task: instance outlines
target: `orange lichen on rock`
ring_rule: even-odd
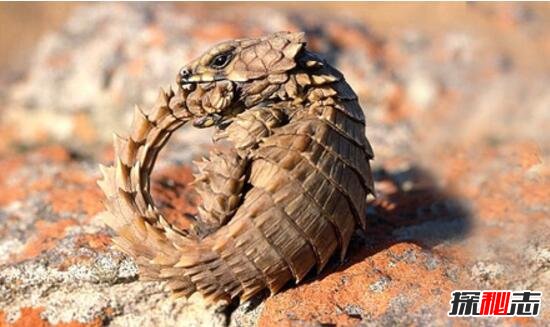
[[[55,247],[57,241],[65,236],[65,232],[68,227],[76,225],[76,221],[72,219],[63,219],[53,222],[51,222],[40,220],[35,223],[36,234],[29,239],[25,245],[23,251],[17,256],[17,261],[20,261],[32,258],[37,256],[41,253],[49,250]]]
[[[401,309],[410,313],[419,312],[425,307],[440,307],[443,313],[448,303],[448,296],[453,289],[457,287],[457,282],[450,279],[447,275],[448,264],[443,259],[428,253],[418,246],[408,243],[401,243],[370,256],[366,256],[367,249],[356,253],[350,259],[353,263],[332,271],[316,280],[297,288],[290,289],[278,296],[267,300],[259,322],[259,326],[279,326],[308,321],[324,324],[349,325],[357,324],[363,319],[379,319],[391,310],[396,310],[395,306],[405,306]],[[407,298],[399,298],[406,290]]]
[[[52,326],[48,322],[44,321],[39,315],[44,311],[44,307],[33,307],[35,308],[26,307],[20,309],[20,317],[13,323],[7,323],[5,319],[6,319],[5,313],[0,312],[0,326],[13,327],[43,327]]]
[[[95,234],[83,234],[78,236],[76,240],[76,247],[84,247],[92,249],[98,251],[102,251],[106,249],[112,242],[111,237],[104,233],[99,233]]]
[[[44,307],[24,307],[20,309],[20,316],[16,321],[12,323],[8,323],[6,320],[6,314],[2,311],[0,311],[0,327],[53,327],[51,326],[60,327],[98,327],[103,325],[100,319],[96,319],[88,323],[82,323],[77,321],[65,323],[52,324],[42,318],[41,315],[44,310]]]
[[[61,173],[56,177],[62,182],[58,186],[54,187],[48,191],[48,199],[52,206],[52,210],[59,213],[66,212],[82,212],[90,217],[102,211],[101,199],[102,199],[101,193],[95,183],[95,177],[89,176],[84,172],[79,170],[68,170]]]
[[[51,145],[49,146],[45,146],[38,149],[35,153],[36,157],[46,161],[61,163],[62,162],[68,162],[71,158],[69,153],[67,149],[61,145]]]
[[[161,209],[167,221],[182,229],[190,228],[190,221],[185,218],[184,214],[197,215],[197,205],[199,200],[190,184],[193,179],[192,170],[189,166],[180,167],[172,166],[161,170],[153,176],[152,194]]]
[[[31,180],[16,180],[12,177],[22,170],[39,163],[61,163],[68,162],[70,156],[67,150],[60,146],[48,146],[40,148],[29,153],[24,153],[0,160],[0,170],[2,173],[0,176],[0,205],[6,205],[10,203],[24,198],[34,191],[43,191],[52,185],[52,179],[47,177],[41,177]]]
[[[0,160],[0,170],[3,174],[0,174],[0,205],[5,205],[10,203],[21,199],[25,197],[25,192],[23,188],[14,187],[6,182],[8,177],[15,172],[22,166],[24,162],[23,158],[13,158],[2,160]]]
[[[500,220],[505,219],[523,220],[528,212],[523,208],[527,205],[543,205],[550,202],[550,193],[546,190],[550,188],[550,176],[543,169],[538,146],[531,142],[512,142],[497,146],[483,145],[477,145],[478,150],[473,152],[470,147],[453,146],[440,155],[438,160],[441,174],[446,183],[460,194],[470,199],[475,206],[481,219],[487,220],[496,219]],[[472,183],[472,178],[482,173],[483,178],[477,177],[477,184]]]

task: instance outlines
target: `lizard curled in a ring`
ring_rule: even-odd
[[[311,270],[321,271],[333,255],[338,254],[343,260],[352,235],[357,228],[365,228],[366,196],[374,193],[370,162],[374,155],[365,134],[365,118],[356,95],[339,72],[316,54],[306,49],[304,33],[279,32],[262,38],[238,39],[218,44],[180,70],[177,76],[177,91],[161,91],[154,107],[148,113],[136,107],[130,133],[127,137],[115,136],[115,159],[112,167],[102,167],[103,179],[98,182],[106,197],[107,223],[117,234],[113,241],[120,249],[134,258],[139,267],[141,278],[165,280],[176,295],[188,297],[197,291],[210,301],[240,299],[245,300],[267,288],[274,294],[290,281],[300,282]],[[173,132],[190,120],[195,127],[216,129],[214,140],[226,139],[233,145],[226,151],[211,151],[208,157],[197,163],[199,171],[193,183],[202,200],[192,228],[182,230],[170,224],[155,205],[150,193],[150,175],[158,154]]]

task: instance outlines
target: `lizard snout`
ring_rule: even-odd
[[[180,73],[180,75],[182,82],[186,81],[190,76],[191,78],[192,73],[190,69],[186,67],[185,67],[181,69],[179,75]]]

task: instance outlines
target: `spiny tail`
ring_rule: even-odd
[[[161,90],[157,102],[149,115],[136,106],[130,135],[126,137],[114,136],[115,158],[113,166],[100,166],[104,178],[97,183],[106,195],[105,205],[108,213],[105,223],[116,231],[117,236],[112,240],[121,250],[135,258],[140,270],[141,277],[149,279],[167,280],[177,296],[189,296],[197,290],[212,300],[236,296],[226,291],[231,288],[240,291],[236,281],[229,281],[223,288],[216,279],[219,275],[227,275],[227,269],[216,253],[212,251],[212,246],[203,242],[168,223],[155,206],[150,194],[150,175],[159,152],[166,143],[173,132],[189,120],[190,115],[185,106],[186,91],[180,89],[177,95],[171,90],[167,92]]]

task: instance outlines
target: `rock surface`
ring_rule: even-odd
[[[25,77],[5,87],[0,101],[0,325],[29,326],[67,325],[174,326],[387,325],[448,325],[450,292],[457,289],[533,289],[550,295],[550,133],[544,129],[550,122],[549,71],[526,72],[514,65],[514,60],[489,45],[482,32],[401,30],[374,33],[360,16],[313,11],[260,9],[213,11],[157,5],[100,4],[78,9],[60,31],[46,36],[36,48]],[[339,67],[361,98],[368,120],[367,132],[376,153],[375,167],[378,196],[369,203],[367,232],[356,232],[345,263],[331,262],[320,276],[311,275],[300,286],[291,285],[274,297],[254,299],[239,306],[204,308],[199,297],[174,302],[162,283],[137,281],[139,273],[133,261],[111,247],[111,232],[101,223],[102,196],[95,182],[99,176],[98,163],[111,161],[110,132],[126,130],[133,103],[152,104],[159,86],[168,86],[182,64],[216,41],[242,36],[253,36],[280,30],[306,30],[310,45]],[[153,195],[168,217],[175,221],[182,212],[193,213],[198,200],[188,185],[192,178],[191,160],[205,153],[209,133],[186,128],[173,137],[154,174]],[[523,33],[529,33],[534,43],[550,44],[550,39],[541,27],[543,16],[519,15],[529,8],[511,4],[487,19]],[[456,320],[460,323],[548,325],[550,314],[544,304],[539,318]]]

